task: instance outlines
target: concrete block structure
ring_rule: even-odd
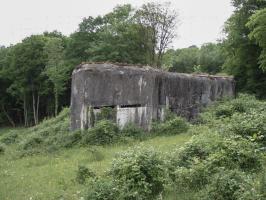
[[[166,72],[146,66],[132,66],[104,63],[100,64],[82,64],[76,67],[72,75],[71,113],[71,129],[86,129],[93,126],[95,119],[95,115],[103,108],[109,107],[115,110],[115,121],[121,128],[128,123],[133,123],[149,131],[153,120],[163,120],[165,115],[165,110],[169,109],[179,115],[191,120],[198,114],[201,108],[208,105],[214,101],[226,97],[234,97],[235,93],[235,83],[232,77],[187,74]]]

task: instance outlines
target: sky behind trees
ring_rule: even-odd
[[[122,4],[129,3],[136,7],[150,1],[142,0],[66,0],[23,0],[1,0],[0,15],[0,25],[1,29],[0,34],[0,45],[6,45],[15,44],[31,34],[38,34],[47,31],[57,30],[66,35],[73,33],[78,27],[78,25],[84,17],[101,15],[111,11],[118,4]],[[207,42],[214,42],[223,36],[222,31],[223,24],[232,13],[233,9],[229,0],[203,0],[199,1],[191,0],[170,0],[178,12],[179,16],[180,24],[177,29],[178,37],[173,44],[173,48],[180,48],[187,47],[191,45],[200,45]]]

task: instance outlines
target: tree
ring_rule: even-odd
[[[222,71],[222,66],[223,65],[225,60],[222,50],[221,44],[207,43],[202,45],[199,52],[197,65],[199,66],[201,72],[205,72],[211,74],[215,74]]]
[[[69,78],[68,73],[68,69],[65,62],[64,61],[64,49],[63,42],[61,38],[53,37],[49,38],[44,48],[45,52],[48,56],[48,60],[44,70],[44,74],[46,74],[49,78],[53,85],[54,94],[55,102],[55,117],[58,113],[59,99],[59,95],[60,95],[64,92],[67,81]]]
[[[12,116],[14,113],[14,107],[16,106],[16,102],[12,97],[7,91],[6,89],[10,86],[11,82],[11,81],[8,76],[5,75],[8,73],[6,73],[9,69],[11,47],[7,48],[3,47],[0,47],[0,94],[0,111],[1,109],[0,116],[0,124],[8,121],[14,128],[15,126],[15,121],[14,121]]]
[[[265,97],[266,85],[266,78],[265,74],[259,66],[258,61],[259,57],[261,54],[261,48],[257,45],[255,41],[250,40],[249,35],[250,31],[246,25],[249,20],[250,16],[258,10],[262,9],[266,7],[266,1],[258,0],[233,0],[232,2],[235,8],[233,15],[229,18],[225,24],[225,28],[226,38],[223,43],[226,54],[226,58],[225,62],[223,66],[228,73],[234,75],[237,84],[236,85],[238,91],[244,91],[248,92],[253,93],[260,97]]]
[[[177,12],[171,8],[170,1],[162,4],[158,3],[150,3],[144,4],[136,13],[138,25],[139,23],[142,27],[142,31],[145,43],[145,47],[149,49],[149,63],[156,66],[156,67],[160,68],[162,64],[162,58],[164,53],[171,43],[173,39],[176,35],[177,17]]]
[[[24,119],[24,125],[28,126],[30,121],[29,117],[30,109],[33,113],[34,124],[37,124],[39,120],[39,115],[40,95],[42,94],[42,90],[45,90],[44,83],[45,85],[45,78],[42,73],[44,69],[46,62],[46,57],[43,50],[45,45],[46,39],[43,35],[34,35],[24,39],[22,42],[14,46],[12,50],[12,56],[10,66],[8,71],[6,75],[13,81],[7,90],[13,97],[18,99],[19,101],[23,103]]]
[[[256,42],[262,49],[259,59],[259,63],[262,70],[266,71],[266,8],[263,9],[259,10],[251,16],[247,24],[247,26],[251,31],[249,35],[249,36],[250,39],[254,39]]]
[[[143,44],[143,39],[139,31],[139,26],[136,22],[134,16],[134,10],[131,5],[127,4],[126,5],[118,6],[113,9],[113,11],[103,16],[99,16],[95,18],[91,17],[86,18],[79,24],[79,28],[77,32],[71,35],[67,49],[67,57],[73,60],[77,64],[85,61],[104,62],[108,61],[113,62],[146,64],[146,50]]]
[[[199,48],[194,46],[192,46],[192,47],[180,49],[177,49],[174,54],[172,52],[173,57],[172,60],[171,68],[170,66],[169,71],[175,72],[186,73],[191,73],[195,70],[193,69],[198,65],[197,61],[198,61]],[[165,56],[166,56],[172,51],[168,51]]]

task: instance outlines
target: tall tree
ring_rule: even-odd
[[[44,48],[46,55],[47,53],[48,60],[44,70],[44,72],[49,78],[53,85],[55,104],[55,117],[58,113],[59,99],[59,95],[60,95],[65,91],[66,87],[67,81],[69,78],[68,74],[69,68],[64,60],[64,47],[63,42],[61,38],[53,37],[49,38]]]
[[[177,21],[177,13],[171,6],[170,1],[165,3],[148,3],[143,5],[136,13],[138,23],[143,27],[142,31],[145,42],[145,46],[149,49],[149,61],[151,65],[154,65],[160,68],[162,64],[162,57],[166,50],[169,46],[176,35]]]
[[[251,31],[249,35],[250,39],[255,39],[256,42],[262,49],[259,59],[259,63],[262,70],[266,71],[266,8],[263,9],[259,10],[251,16],[249,21],[247,24],[248,27]]]
[[[205,72],[211,74],[215,74],[222,71],[222,66],[224,63],[225,59],[222,50],[221,44],[210,43],[206,43],[201,46],[198,57],[198,62],[197,64],[201,72]]]
[[[261,53],[261,49],[254,41],[250,40],[248,36],[250,32],[246,25],[249,20],[250,16],[258,10],[262,9],[266,7],[266,1],[262,0],[233,0],[232,2],[235,9],[233,15],[229,18],[225,24],[225,32],[227,35],[226,41],[225,39],[224,44],[226,55],[226,60],[224,66],[227,72],[235,76],[237,84],[237,89],[240,91],[245,91],[249,92],[254,93],[261,97],[265,96],[266,84],[266,78],[265,74],[259,66],[258,63],[258,59]]]
[[[25,39],[20,43],[13,47],[12,60],[8,74],[11,78],[13,80],[11,85],[9,86],[8,90],[11,95],[18,99],[23,103],[24,117],[24,122],[25,126],[29,126],[30,120],[29,115],[31,110],[33,114],[33,118],[34,124],[37,124],[39,120],[39,112],[40,96],[44,88],[43,85],[45,81],[45,77],[42,75],[46,62],[46,57],[43,50],[45,45],[46,39],[43,35],[34,35]]]

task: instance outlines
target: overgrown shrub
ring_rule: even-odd
[[[86,200],[118,200],[119,198],[119,193],[120,191],[113,182],[112,180],[105,178],[99,178],[92,180],[88,186],[89,186],[87,195],[86,196]]]
[[[84,144],[97,145],[101,145],[110,144],[115,142],[119,139],[120,135],[118,126],[110,121],[106,120],[102,120],[97,123],[96,124],[93,128],[87,130],[83,137],[83,142]]]
[[[262,168],[261,155],[257,150],[257,145],[243,138],[239,137],[233,138],[235,137],[228,137],[223,139],[221,146],[217,149],[211,154],[210,155],[207,160],[211,165],[213,167],[223,167],[227,169],[238,169],[245,172],[259,172]]]
[[[240,137],[225,137],[216,133],[201,134],[193,137],[191,141],[187,143],[181,148],[175,151],[170,157],[168,164],[168,168],[170,176],[176,185],[184,189],[192,189],[197,190],[209,183],[209,177],[217,172],[217,169],[222,167],[228,170],[237,169],[243,172],[250,173],[258,172],[262,169],[261,156],[257,149],[256,145],[248,140]]]
[[[121,154],[113,161],[110,173],[114,180],[115,186],[116,184],[120,191],[121,199],[155,199],[158,195],[162,193],[164,189],[164,184],[166,180],[166,173],[164,163],[158,152],[151,148],[134,147],[127,151]]]
[[[7,145],[15,143],[17,138],[18,138],[18,134],[16,132],[12,132],[10,133],[9,133],[2,138],[1,141],[3,143]]]
[[[62,139],[60,143],[62,143],[62,146],[68,148],[70,148],[74,146],[75,145],[79,144],[82,139],[82,136],[81,131],[73,131],[75,132],[70,132],[66,133],[64,137],[62,137]]]
[[[121,133],[122,136],[137,138],[140,139],[138,138],[143,138],[145,133],[144,134],[144,130],[132,123],[127,124],[125,127],[122,128]]]
[[[237,170],[221,170],[213,176],[212,177],[210,182],[204,190],[201,195],[200,199],[205,200],[254,200],[258,200],[262,199],[258,192],[254,189],[254,184],[250,176],[249,176],[244,173]]]
[[[231,117],[234,112],[234,111],[231,105],[222,105],[224,104],[217,106],[217,108],[215,110],[215,116],[218,117]]]
[[[84,184],[88,178],[94,178],[96,176],[94,172],[90,169],[84,166],[78,166],[77,174],[76,177],[76,181],[80,184]]]
[[[5,150],[5,148],[3,144],[0,144],[0,155],[3,154],[4,154]]]
[[[23,150],[27,150],[37,148],[41,147],[40,146],[43,142],[43,138],[42,138],[39,136],[32,136],[34,137],[28,138],[22,143],[22,148]]]
[[[188,131],[189,127],[188,123],[183,118],[179,117],[175,117],[175,118],[168,121],[162,122],[164,123],[159,123],[157,122],[153,124],[153,126],[152,131],[159,135],[172,135],[177,134],[184,133]]]
[[[250,139],[253,141],[255,141],[264,145],[266,145],[266,109],[261,111],[256,109],[257,110],[251,110],[249,113],[235,114],[232,116],[230,122],[226,127],[227,130],[235,134],[237,134]]]

